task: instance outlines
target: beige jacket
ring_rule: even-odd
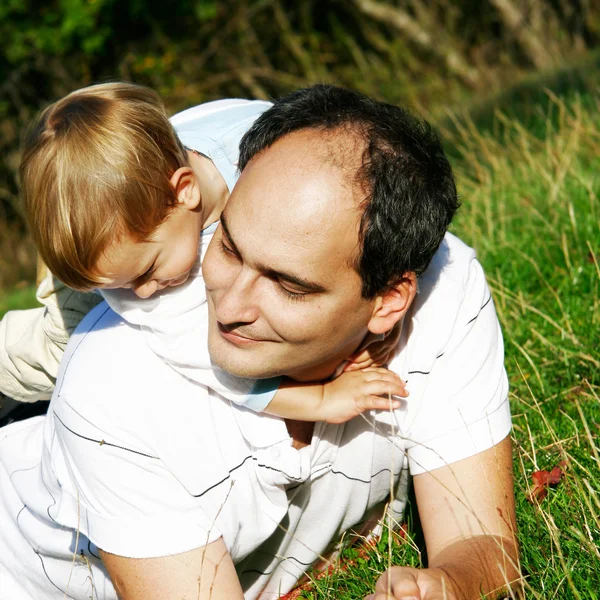
[[[36,297],[43,307],[26,310],[9,311],[0,322],[0,392],[11,398],[24,402],[32,402],[49,399],[53,391],[60,361],[71,333],[87,313],[103,299],[99,295],[92,293],[82,293],[71,290],[48,273],[38,287]]]

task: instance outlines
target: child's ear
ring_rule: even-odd
[[[200,207],[202,198],[197,178],[193,171],[190,167],[184,166],[176,170],[170,178],[170,183],[174,190],[178,200],[178,204],[191,210],[194,210]]]
[[[371,317],[367,326],[370,332],[376,334],[388,333],[405,315],[413,301],[417,291],[417,280],[414,272],[408,272],[403,276],[401,280],[379,295],[375,299],[375,303]]]

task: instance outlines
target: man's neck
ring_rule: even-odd
[[[297,381],[321,381],[326,380],[333,375],[349,356],[359,348],[368,334],[366,330],[358,341],[355,340],[336,357],[334,357],[329,361],[318,366],[312,367],[288,376]],[[285,419],[288,432],[293,441],[293,448],[300,449],[310,445],[314,429],[314,422],[299,421]]]
[[[361,336],[351,342],[334,356],[326,362],[322,362],[317,365],[313,365],[309,367],[305,367],[301,370],[284,374],[289,378],[299,382],[325,381],[335,374],[336,372],[354,352],[356,352],[368,335],[368,331],[366,330],[360,334]]]
[[[286,419],[285,421],[288,432],[293,441],[293,447],[298,450],[311,444],[312,437],[315,423],[311,422],[291,420]]]

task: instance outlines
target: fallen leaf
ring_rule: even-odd
[[[555,466],[551,471],[543,470],[539,470],[532,473],[533,486],[530,492],[527,496],[527,499],[532,503],[543,500],[546,496],[550,486],[554,486],[560,483],[563,473],[563,469],[566,465],[566,461],[561,461],[561,466]]]
[[[575,386],[568,391],[566,395],[566,399],[570,401],[575,400],[581,396],[584,392],[584,388],[581,384],[580,386]]]

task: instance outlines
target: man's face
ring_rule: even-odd
[[[284,137],[249,163],[242,174],[223,213],[221,223],[202,262],[209,303],[209,350],[215,364],[237,376],[259,378],[283,374],[301,380],[322,378],[330,374],[338,364],[358,347],[366,334],[374,303],[361,298],[361,279],[352,265],[358,254],[359,207],[360,193],[350,183],[361,158],[361,150],[349,134],[326,134],[311,130],[304,130]]]

